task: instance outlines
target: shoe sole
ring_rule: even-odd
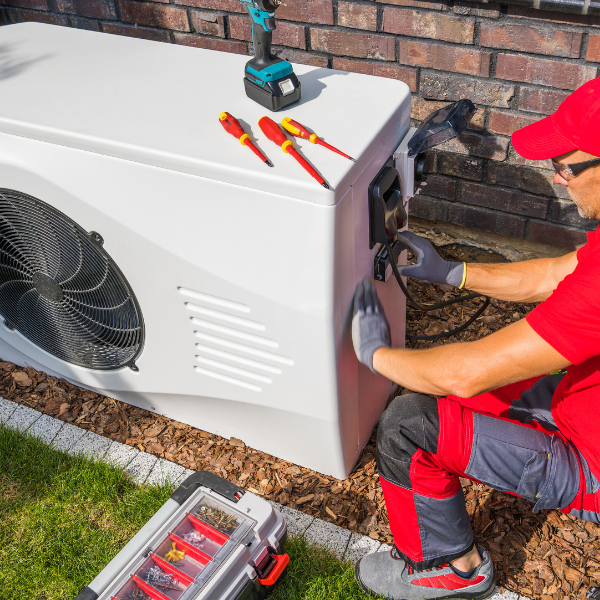
[[[431,600],[485,600],[493,595],[495,591],[495,581],[488,591],[477,593],[467,593],[460,596],[452,595],[439,597]],[[358,563],[354,567],[355,578],[361,590],[366,594],[373,597],[381,597],[363,584],[358,574]],[[404,599],[396,599],[400,600]]]

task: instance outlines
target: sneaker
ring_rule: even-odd
[[[360,588],[368,594],[380,596],[393,600],[455,599],[474,600],[488,598],[493,595],[495,588],[495,578],[493,564],[489,555],[483,548],[477,547],[482,561],[470,578],[461,577],[446,563],[431,569],[416,571],[401,558],[394,547],[390,552],[377,552],[365,556],[356,563],[355,575]]]

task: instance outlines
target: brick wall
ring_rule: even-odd
[[[290,61],[405,80],[413,93],[412,116],[416,123],[446,103],[467,96],[480,108],[467,133],[439,148],[425,193],[413,199],[411,214],[428,219],[445,221],[571,249],[585,241],[585,232],[598,224],[581,219],[562,186],[553,186],[549,162],[529,162],[517,156],[509,143],[511,132],[548,114],[575,88],[596,76],[600,62],[600,16],[580,14],[586,10],[600,15],[600,4],[572,1],[568,5],[547,0],[541,4],[579,13],[544,11],[524,6],[527,0],[514,4],[479,3],[468,0],[289,0],[277,10],[277,28],[274,34],[274,52]],[[154,2],[130,0],[0,0],[0,24],[33,20],[240,54],[250,54],[251,23],[238,0],[158,0]]]

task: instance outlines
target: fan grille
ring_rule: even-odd
[[[90,234],[61,212],[41,200],[16,191],[0,189],[0,313],[10,325],[35,344],[52,355],[69,363],[97,370],[115,369],[133,365],[143,346],[144,328],[140,307],[130,286],[118,267],[101,246],[99,234]]]

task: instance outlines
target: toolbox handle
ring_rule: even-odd
[[[181,505],[195,492],[198,487],[204,486],[221,495],[232,502],[237,503],[245,493],[245,490],[215,474],[205,471],[198,471],[189,476],[173,493],[170,498]]]
[[[279,555],[275,554],[273,557],[275,564],[265,579],[258,578],[258,580],[261,585],[268,586],[274,585],[287,566],[289,562],[289,556],[286,552],[286,554]]]

